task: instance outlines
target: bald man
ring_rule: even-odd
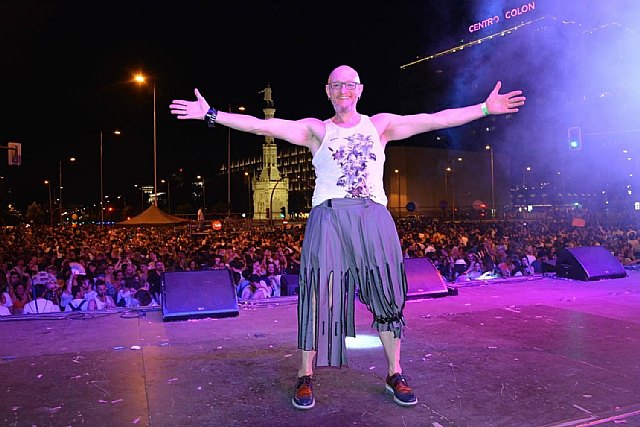
[[[526,101],[520,90],[500,95],[501,82],[497,84],[483,103],[428,114],[400,115],[385,113],[368,116],[357,112],[357,104],[364,90],[358,73],[351,66],[341,65],[330,73],[325,89],[335,113],[330,119],[303,118],[299,120],[263,119],[248,115],[223,112],[211,107],[196,88],[194,101],[174,100],[169,107],[178,119],[204,119],[210,127],[220,124],[236,130],[279,139],[308,148],[312,154],[316,177],[311,211],[306,227],[301,258],[298,307],[298,346],[303,353],[292,403],[296,409],[312,409],[315,405],[313,390],[313,366],[344,366],[347,362],[345,336],[355,336],[354,308],[356,289],[359,298],[373,315],[372,327],[377,329],[389,365],[384,388],[393,396],[394,402],[402,406],[417,405],[417,399],[402,372],[400,361],[401,340],[405,324],[403,314],[407,289],[402,253],[394,222],[387,208],[387,197],[383,188],[384,151],[388,142],[408,138],[421,133],[462,125],[489,115],[515,113]]]

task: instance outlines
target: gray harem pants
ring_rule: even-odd
[[[345,341],[346,336],[355,337],[355,322],[354,318],[356,289],[360,301],[365,304],[374,317],[372,326],[378,331],[392,331],[397,339],[402,337],[404,325],[403,312],[407,290],[407,283],[400,244],[394,221],[386,207],[368,199],[345,199],[329,199],[313,208],[306,226],[301,257],[301,269],[299,279],[298,320],[298,348],[309,351],[316,350],[316,366],[341,366],[347,364]]]

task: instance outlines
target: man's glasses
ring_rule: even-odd
[[[357,86],[361,83],[355,82],[341,82],[337,81],[335,82],[331,82],[328,84],[332,90],[340,90],[344,85],[348,90],[353,90],[357,88]]]

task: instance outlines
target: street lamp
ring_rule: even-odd
[[[394,171],[396,175],[398,198],[398,217],[400,217],[401,207],[400,185],[400,180],[399,171],[400,170],[396,169]]]
[[[231,206],[231,164],[230,166],[231,158],[231,127],[227,127],[228,131],[227,142],[227,200],[227,216],[230,216]],[[239,111],[245,111],[245,106],[235,106],[229,103],[228,106],[228,112],[232,114],[232,108],[236,107],[235,108]]]
[[[525,166],[527,167],[523,168],[523,182],[522,180],[523,189],[525,188],[526,184],[526,173],[527,171],[531,171],[531,167],[529,166]]]
[[[168,213],[171,213],[171,208],[170,189],[170,181],[168,180],[163,179],[162,178],[161,183],[166,183],[167,185],[167,199],[168,209]]]
[[[63,221],[62,215],[63,217],[63,212],[62,191],[63,187],[62,180],[62,167],[63,161],[62,158],[59,162],[59,221],[61,225]],[[76,158],[72,157],[67,160],[70,162],[75,162]]]
[[[49,200],[49,207],[50,221],[50,225],[53,226],[53,208],[52,197],[51,182],[47,180],[44,180],[44,184],[48,186]]]
[[[245,171],[244,174],[246,178],[247,182],[248,202],[248,212],[251,212],[252,206],[251,199],[252,201],[251,192],[250,181],[250,177],[249,172]]]
[[[197,175],[199,176],[195,177],[199,180],[201,180],[202,190],[202,200],[203,200],[202,204],[203,210],[207,211],[206,210],[206,195],[205,180],[204,176]]]
[[[272,189],[270,197],[269,218],[270,224],[273,225],[273,198],[275,190],[278,184],[283,181],[286,177],[287,176],[283,174],[280,178],[274,185],[273,189]]]
[[[445,171],[445,188],[446,186],[446,176],[447,172],[451,172],[452,173],[451,182],[451,197],[452,201],[451,205],[452,211],[452,221],[455,221],[455,169],[451,167],[447,167]],[[451,161],[452,164],[454,161],[461,162],[463,161],[462,157],[459,157],[454,160]]]
[[[492,210],[492,218],[494,218],[496,213],[495,208],[495,192],[494,169],[494,159],[493,150],[491,146],[490,145],[486,145],[484,150],[488,150],[490,153],[491,178],[491,182]]]
[[[526,179],[526,172],[531,171],[531,166],[527,166],[523,168],[523,172],[522,179],[523,177],[522,184],[522,193],[524,202],[522,203],[526,205],[527,201]]]
[[[447,207],[449,201],[448,190],[448,183],[447,179],[448,173],[452,171],[452,167],[446,167],[444,173],[444,177],[445,197],[445,208],[444,217],[446,218],[447,215],[446,210],[446,205]]]
[[[134,188],[141,191],[141,210],[145,209],[144,208],[144,190],[142,185],[138,186],[137,184],[134,184]]]
[[[99,131],[100,141],[100,214],[101,226],[104,226],[104,203],[103,180],[103,131],[101,130]],[[119,135],[122,133],[118,130],[114,130],[112,133],[115,135]]]
[[[122,208],[124,211],[124,209],[126,205],[126,196],[122,195],[119,195],[115,197],[119,200],[122,199]]]
[[[565,188],[565,175],[563,175],[562,176],[561,171],[556,171],[556,173],[558,177],[561,181],[561,192],[564,196]],[[557,183],[556,186],[557,188]]]
[[[154,174],[154,204],[157,208],[158,205],[157,198],[157,131],[156,108],[156,91],[155,80],[152,85],[153,95],[153,152]],[[146,81],[146,76],[140,73],[139,73],[134,76],[134,81],[140,84],[144,84]]]
[[[105,205],[109,207],[105,208],[110,211],[111,211],[112,207],[113,206],[109,206],[109,195],[106,195],[104,196],[105,200]],[[113,204],[113,203],[114,202],[110,203]]]

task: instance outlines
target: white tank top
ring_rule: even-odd
[[[335,124],[329,119],[325,121],[326,131],[322,144],[314,156],[312,162],[315,169],[315,188],[312,200],[312,206],[317,206],[327,199],[338,198],[368,198],[375,202],[386,206],[387,200],[383,185],[383,177],[385,157],[384,149],[376,129],[369,117],[361,114],[359,124],[349,128],[343,128]]]
[[[107,304],[107,300],[104,301],[106,302],[102,302],[98,296],[95,296],[94,299],[97,311],[98,310],[100,310],[105,309],[105,308]]]

